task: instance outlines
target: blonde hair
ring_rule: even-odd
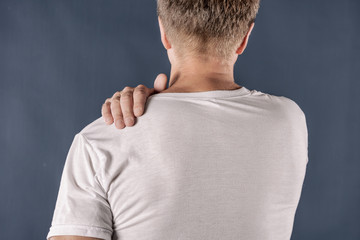
[[[260,0],[157,0],[157,14],[161,20],[165,32],[168,39],[178,50],[179,55],[186,53],[211,56],[224,59],[228,59],[236,50],[240,45],[251,25],[255,20],[259,7]]]

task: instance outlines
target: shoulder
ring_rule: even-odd
[[[255,113],[256,120],[262,121],[263,124],[270,127],[275,131],[279,133],[285,134],[288,136],[295,136],[307,137],[307,126],[306,117],[304,112],[298,103],[294,100],[288,97],[274,94],[266,93],[256,90],[252,90],[251,97],[247,98],[246,104],[250,104],[247,107],[253,108],[253,113]]]
[[[123,143],[125,142],[124,139],[129,129],[125,128],[120,130],[115,127],[115,124],[107,125],[105,122],[103,117],[99,117],[86,125],[81,131],[76,134],[79,135],[87,141],[95,151],[99,153],[102,150],[107,151],[113,147],[114,142]]]
[[[304,112],[297,102],[296,103],[293,99],[284,96],[266,93],[260,91],[254,90],[252,90],[252,95],[256,101],[259,101],[259,104],[263,104],[275,113],[281,115],[289,117],[292,117],[305,119],[305,114]]]
[[[103,117],[99,117],[86,125],[79,133],[81,135],[88,139],[99,138],[103,136],[108,136],[110,133],[110,136],[113,132],[113,124],[111,125],[107,125],[104,120]]]
[[[275,115],[275,119],[277,119],[280,128],[283,133],[289,136],[297,136],[299,140],[306,142],[308,133],[305,113],[304,112],[297,102],[292,99],[288,97],[282,96],[278,96],[269,94],[269,96],[272,100],[276,110],[274,111]]]
[[[115,124],[107,125],[103,117],[99,117],[88,124],[77,134],[80,135],[90,144],[92,149],[96,152],[100,159],[105,160],[111,160],[111,158],[116,157],[119,153],[124,157],[128,156],[132,146],[137,143],[142,139],[144,131],[144,121],[141,120],[142,117],[137,118],[134,126],[128,127],[121,129],[116,128]]]
[[[296,104],[294,100],[284,96],[278,96],[279,100],[282,104],[283,113],[287,118],[291,119],[296,122],[302,124],[305,122],[306,122],[306,117],[304,112],[297,102]]]

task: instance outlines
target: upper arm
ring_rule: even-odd
[[[74,138],[66,159],[62,175],[54,213],[50,230],[48,234],[47,238],[53,237],[55,239],[77,239],[100,239],[111,240],[112,232],[112,214],[106,191],[103,187],[100,171],[101,168],[97,154],[88,140],[81,134],[77,134]]]
[[[304,160],[307,164],[309,160],[308,155],[308,130],[306,116],[304,112],[297,103],[293,100],[289,98],[284,97],[280,97],[285,100],[286,106],[286,113],[285,115],[291,127],[290,130],[296,135],[297,139],[296,143],[300,150],[301,149],[302,149],[302,153],[305,155]]]

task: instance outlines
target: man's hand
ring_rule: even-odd
[[[106,99],[105,103],[102,106],[101,112],[105,122],[109,125],[115,122],[115,126],[119,129],[124,128],[126,123],[126,126],[130,126],[134,125],[135,121],[135,116],[138,117],[142,115],[144,111],[145,104],[147,99],[150,95],[155,94],[162,91],[166,89],[167,80],[167,76],[164,74],[159,74],[156,78],[154,82],[154,88],[148,88],[141,84],[134,88],[130,87],[126,87],[121,91],[116,92],[111,98]]]

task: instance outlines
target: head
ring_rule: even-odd
[[[255,19],[259,8],[259,4],[260,0],[157,0],[157,13],[158,17],[162,43],[168,52],[170,62],[179,61],[191,58],[204,59],[215,59],[223,63],[229,63],[234,64],[238,55],[242,54],[246,47],[249,36],[254,26]]]

